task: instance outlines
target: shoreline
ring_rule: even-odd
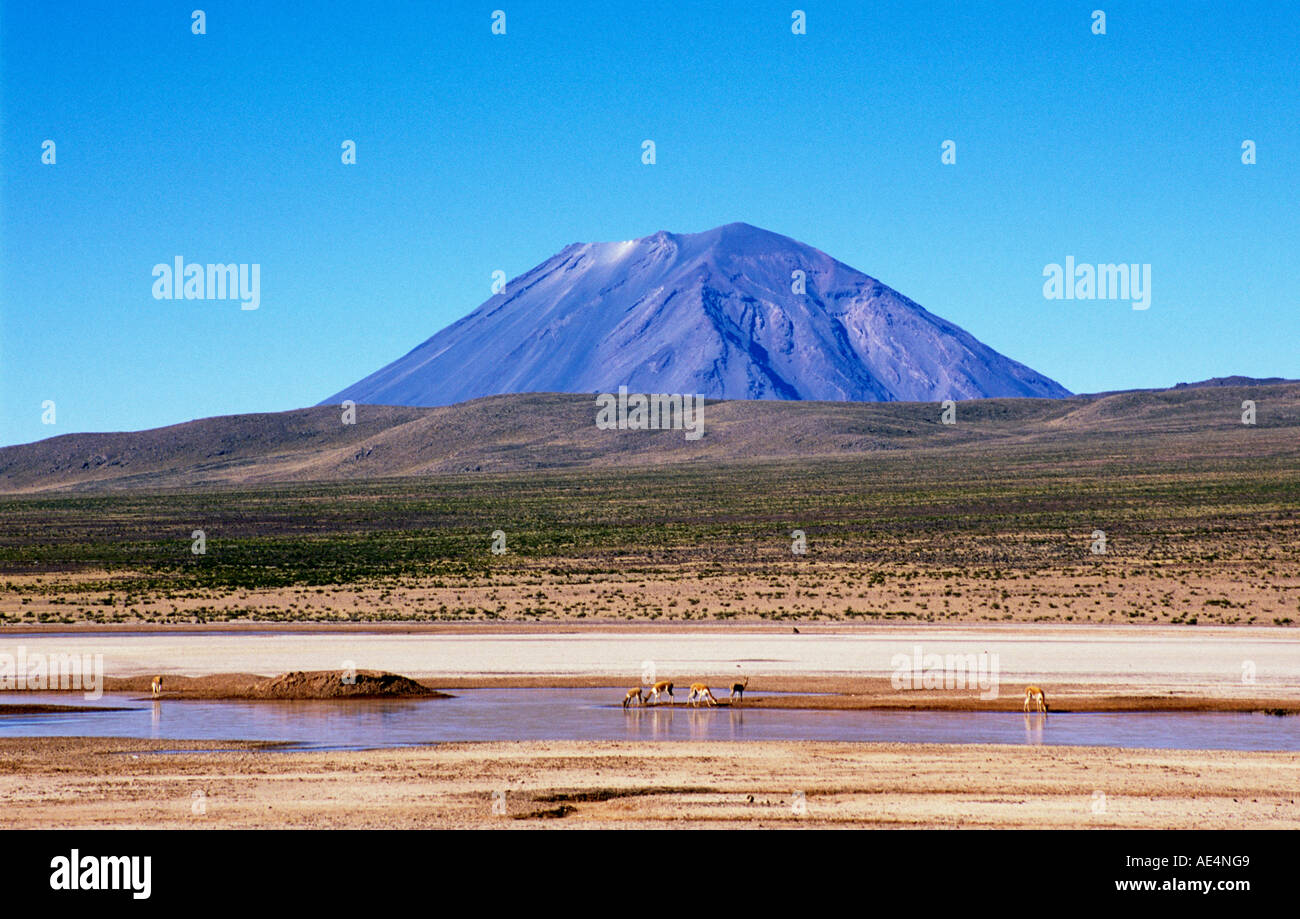
[[[888,678],[804,676],[772,676],[752,683],[742,701],[729,701],[725,681],[715,676],[711,686],[716,687],[717,707],[753,710],[968,712],[1023,712],[1023,696],[1011,686],[994,699],[981,699],[977,690],[896,690]],[[430,699],[464,690],[499,689],[609,689],[609,707],[620,707],[623,693],[636,683],[626,683],[615,676],[492,676],[420,679],[413,681],[428,690],[428,694],[278,697],[258,694],[252,689],[268,679],[257,674],[216,674],[199,677],[169,676],[166,689],[156,698],[150,694],[150,677],[105,678],[103,693],[140,693],[137,702],[232,701],[248,702],[325,701],[344,703]],[[1283,717],[1300,716],[1300,700],[1293,694],[1260,692],[1249,696],[1227,697],[1192,691],[1153,692],[1149,686],[1134,684],[1102,692],[1078,690],[1049,693],[1049,714],[1090,713],[1257,713]],[[11,714],[22,704],[8,702],[29,690],[0,690],[0,716]],[[688,708],[683,697],[672,702],[632,708]],[[29,691],[61,695],[84,694],[82,689]],[[679,697],[687,688],[678,682]]]
[[[0,738],[0,801],[3,827],[258,828],[679,828],[683,827],[1130,828],[1300,828],[1300,754],[1084,747],[801,742],[482,742],[343,752],[268,752],[261,743],[93,738]]]
[[[255,686],[300,671],[326,676],[346,671],[403,674],[425,691],[592,688],[610,691],[610,704],[621,704],[626,691],[655,679],[674,680],[682,697],[692,682],[706,682],[724,708],[733,682],[750,679],[742,707],[819,710],[1022,711],[1024,686],[1041,685],[1053,712],[1255,712],[1300,715],[1300,635],[1287,628],[1262,626],[1183,626],[1056,624],[862,624],[791,627],[760,623],[658,623],[609,621],[580,623],[371,624],[367,623],[105,626],[48,626],[30,633],[0,627],[0,653],[20,661],[23,655],[102,655],[102,691],[149,694],[153,675],[164,674],[163,699],[243,700],[263,695]],[[948,661],[948,670],[918,670],[923,660]]]

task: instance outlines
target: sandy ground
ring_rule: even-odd
[[[341,827],[484,828],[557,827],[973,827],[1300,828],[1300,754],[1126,750],[1106,748],[800,743],[612,743],[566,742],[458,744],[365,752],[270,753],[249,744],[199,743],[200,752],[179,752],[196,744],[156,741],[81,739],[0,739],[0,828],[63,827]]]
[[[179,591],[126,600],[136,573],[124,570],[30,575],[11,572],[0,585],[0,621],[13,625],[91,623],[126,625],[255,620],[274,625],[288,622],[416,624],[425,621],[514,624],[550,620],[548,624],[580,626],[595,620],[674,624],[702,622],[867,622],[1183,624],[1185,628],[1212,625],[1295,625],[1300,618],[1300,575],[1284,556],[1273,560],[1267,578],[1248,565],[1222,563],[1208,571],[1203,561],[1108,569],[1079,568],[956,580],[927,568],[900,569],[888,582],[875,583],[875,565],[825,563],[814,572],[721,574],[637,561],[645,569],[630,577],[613,573],[558,576],[553,572],[565,562],[542,561],[522,570],[449,584],[436,577],[381,585]]]
[[[257,744],[76,738],[0,738],[0,827],[639,827],[718,826],[1300,828],[1300,754],[1040,746],[810,743],[500,742],[352,752],[273,753]],[[751,676],[746,707],[1020,709],[1025,678],[1044,685],[1054,711],[1244,711],[1300,709],[1300,635],[1291,629],[1068,626],[883,626],[782,628],[733,624],[724,627],[462,626],[249,630],[137,629],[0,632],[5,651],[104,653],[110,689],[148,692],[148,673],[172,674],[171,692],[196,694],[292,669],[337,667],[345,660],[419,677],[427,686],[451,690],[479,686],[610,686],[612,705],[640,681],[647,658],[684,690],[693,679],[706,679],[721,697],[738,671]],[[1001,652],[1002,694],[988,702],[971,690],[899,691],[886,675],[892,653],[910,651],[919,641],[927,653]]]
[[[729,697],[729,683],[722,679],[711,682],[718,708],[737,707],[752,709],[965,711],[1021,711],[1024,699],[1019,684],[1003,687],[996,698],[981,698],[979,691],[932,689],[900,692],[885,678],[795,676],[771,677],[748,684],[747,691],[734,700]],[[1104,692],[1088,687],[1053,687],[1048,700],[1052,712],[1263,712],[1279,716],[1300,716],[1300,701],[1297,691],[1258,691],[1229,697],[1194,691],[1153,692],[1141,683],[1111,686]],[[258,691],[270,681],[255,674],[229,673],[196,677],[168,676],[158,699],[273,701],[286,698]],[[501,688],[591,688],[608,690],[610,706],[621,704],[626,689],[615,675],[581,677],[469,677],[419,680],[431,696],[460,689]],[[103,690],[110,693],[139,692],[141,701],[152,698],[150,677],[105,678]],[[0,718],[54,707],[19,704],[21,694],[0,692]],[[294,698],[335,699],[344,705],[350,700],[335,693],[299,693]],[[673,701],[654,704],[684,706],[688,687],[678,682]],[[355,694],[353,701],[393,696]],[[66,690],[70,703],[81,695],[81,690]],[[72,712],[83,708],[72,703],[62,708]]]
[[[750,698],[773,692],[840,694],[841,699],[770,700],[761,704],[807,707],[900,708],[1003,710],[1019,707],[1026,683],[1041,685],[1057,711],[1186,710],[1248,711],[1300,709],[1300,632],[1290,628],[1060,625],[807,625],[799,631],[768,625],[678,625],[671,627],[583,625],[496,626],[434,625],[403,627],[316,626],[264,629],[139,628],[0,631],[0,654],[102,655],[105,689],[146,692],[152,675],[167,675],[166,689],[198,697],[204,688],[192,681],[224,674],[273,676],[295,670],[332,671],[366,669],[404,674],[437,689],[485,687],[608,686],[620,702],[626,689],[653,679],[672,679],[684,689],[697,680],[706,682],[722,697],[735,679],[748,676]],[[944,658],[945,690],[893,687],[899,659],[908,671],[920,660]],[[977,672],[948,669],[950,656],[988,668]],[[238,695],[230,685],[211,686],[209,698]]]

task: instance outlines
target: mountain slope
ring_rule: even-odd
[[[574,244],[507,284],[505,290],[399,359],[323,401],[414,406],[446,405],[488,395],[528,392],[614,392],[623,384],[633,392],[701,394],[709,398],[858,401],[922,401],[1000,397],[1063,397],[1070,393],[1048,378],[1000,354],[876,280],[803,243],[741,222],[694,234],[661,233],[628,242]],[[806,293],[792,292],[794,271],[806,274]]]
[[[688,441],[680,430],[640,431],[599,430],[595,425],[596,406],[591,395],[521,394],[492,397],[446,407],[357,406],[355,424],[343,424],[337,405],[281,413],[219,417],[141,432],[65,435],[30,444],[0,448],[0,493],[251,486],[296,482],[366,480],[392,477],[583,468],[605,477],[633,467],[692,464],[703,473],[730,463],[789,460],[821,463],[886,451],[908,451],[918,464],[940,451],[959,451],[977,465],[999,451],[1020,464],[1076,462],[1106,463],[1117,456],[1300,457],[1300,382],[1222,388],[1204,387],[1077,396],[1062,400],[1002,399],[962,402],[953,425],[942,424],[936,403],[729,401],[706,404],[703,439]],[[1242,400],[1259,403],[1257,425],[1241,424]]]

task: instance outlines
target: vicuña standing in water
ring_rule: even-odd
[[[159,696],[162,690],[163,680],[163,676],[160,675],[153,678],[151,685],[152,696],[156,697]]]
[[[658,705],[662,695],[667,694],[671,704],[673,697],[674,684],[670,681],[665,680],[654,683],[646,700],[647,704],[651,699]]]
[[[743,694],[747,686],[749,676],[745,676],[743,681],[733,683],[731,689],[730,699],[743,702]]]
[[[705,702],[711,706],[717,704],[715,698],[712,694],[710,689],[706,684],[700,683],[695,683],[691,685],[688,697],[688,704],[694,705],[700,702]]]
[[[1023,710],[1028,713],[1032,702],[1036,710],[1046,713],[1048,708],[1043,690],[1036,685],[1026,686]]]

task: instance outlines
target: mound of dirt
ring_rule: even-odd
[[[337,671],[295,671],[256,683],[248,689],[249,697],[271,699],[308,699],[418,697],[445,696],[412,679],[392,673],[373,671],[359,671],[352,675]]]
[[[334,670],[330,671],[296,671],[274,677],[232,673],[192,677],[164,674],[161,699],[238,700],[260,699],[269,700],[432,698],[451,698],[449,694],[438,691],[408,677],[381,671],[358,671],[354,673]],[[104,690],[112,692],[150,692],[151,677],[145,676],[126,678],[104,678]]]

